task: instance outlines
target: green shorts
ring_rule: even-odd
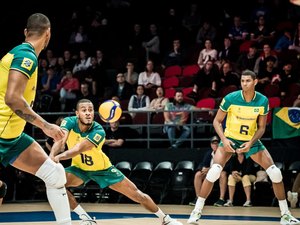
[[[100,188],[104,188],[111,185],[119,182],[123,180],[125,177],[123,173],[113,166],[112,166],[105,170],[93,171],[85,171],[79,168],[74,166],[70,166],[70,167],[65,168],[66,172],[73,174],[81,179],[86,183],[90,181],[91,180],[95,181],[100,187]]]
[[[252,155],[258,152],[266,149],[266,148],[259,139],[258,141],[254,143],[248,152],[244,153],[244,156],[245,154],[246,158],[248,158]],[[241,141],[230,138],[227,139],[229,139],[236,145],[232,146],[235,149],[240,148],[238,147],[242,145],[242,144],[246,142],[247,141]],[[223,141],[220,141],[219,146],[224,147],[223,143],[221,142]]]
[[[3,165],[5,167],[13,163],[22,152],[29,146],[34,142],[34,139],[28,135],[24,133],[22,133],[19,137],[10,139],[4,139],[0,138],[0,160]]]

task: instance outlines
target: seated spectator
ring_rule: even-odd
[[[245,158],[245,155],[242,153],[237,153],[236,155],[232,157],[230,164],[230,173],[231,173],[228,178],[229,200],[223,205],[228,207],[233,206],[233,200],[236,188],[236,184],[239,182],[242,182],[244,190],[246,197],[246,202],[242,205],[245,207],[250,207],[252,206],[251,199],[251,185],[255,182],[256,178],[255,173],[256,175],[255,167],[254,169],[254,164],[251,158]]]
[[[132,118],[134,118],[136,114],[135,112],[138,111],[143,111],[149,109],[150,103],[150,97],[144,94],[144,89],[143,85],[138,85],[136,89],[136,94],[132,95],[130,98],[128,105],[128,111],[130,111],[130,114]]]
[[[192,98],[196,101],[203,98],[210,96],[212,97],[216,97],[217,91],[217,82],[219,78],[219,68],[215,65],[213,60],[208,60],[205,64],[205,66],[198,72],[194,78],[193,83],[193,91],[187,96],[191,98]]]
[[[161,86],[161,78],[159,74],[155,71],[154,70],[154,65],[153,61],[149,60],[147,62],[145,71],[140,73],[139,76],[138,81],[138,85],[142,85],[144,88],[145,89],[149,89],[154,88],[158,86]]]
[[[199,54],[197,63],[201,69],[203,68],[208,61],[213,61],[215,62],[218,58],[218,54],[217,50],[213,48],[211,40],[206,40],[205,43],[205,47],[201,50]]]
[[[272,56],[273,57],[275,58],[274,67],[278,68],[278,57],[275,51],[273,50],[272,49],[270,44],[269,43],[265,43],[263,46],[263,51],[257,59],[255,63],[254,70],[255,73],[257,74],[262,73],[260,72],[266,68],[266,63],[268,58]]]
[[[89,86],[89,83],[83,82],[82,84],[81,82],[80,88],[80,92],[77,99],[79,100],[82,99],[86,99],[90,100],[93,104],[95,109],[98,109],[99,107],[99,101],[97,97],[91,93]]]
[[[125,80],[125,77],[123,73],[118,73],[116,77],[116,82],[113,86],[111,95],[114,96],[119,96],[117,97],[121,100],[119,101],[125,100],[129,100],[130,98],[134,93],[134,87]]]
[[[298,198],[298,197],[300,194],[300,173],[298,173],[295,180],[294,181],[292,188],[292,190],[287,192],[287,199],[290,203],[291,208],[297,208]]]
[[[197,33],[196,39],[196,43],[200,45],[201,46],[203,46],[206,40],[210,40],[214,43],[215,43],[217,35],[217,29],[212,25],[210,21],[206,20],[205,20],[202,25],[199,29]]]
[[[150,103],[150,109],[152,109],[156,111],[160,111],[164,109],[165,105],[169,102],[169,99],[165,97],[164,96],[164,91],[163,87],[157,87],[156,89],[156,93],[157,97],[153,99],[152,100]]]
[[[196,196],[196,198],[194,202],[190,202],[189,206],[190,205],[195,205],[196,202],[198,197],[199,197],[202,184],[206,176],[209,169],[213,163],[213,157],[217,149],[219,143],[219,139],[217,136],[213,136],[210,141],[210,146],[212,151],[207,151],[207,152],[204,157],[202,163],[202,167],[195,173],[194,180],[194,185]],[[219,180],[219,185],[220,193],[219,200],[213,204],[215,205],[213,206],[222,206],[226,203],[225,199],[225,195],[227,190],[227,173],[228,167],[226,170],[227,165],[230,165],[227,163],[225,167],[221,173]]]
[[[80,87],[80,84],[78,79],[74,77],[73,78],[73,74],[71,70],[67,70],[66,69],[65,74],[61,80],[61,81],[57,86],[57,91],[59,91],[60,97],[61,107],[61,111],[63,111],[64,112],[66,108],[66,101],[69,100],[75,100],[74,102],[76,101],[77,95],[79,91]]]
[[[79,77],[80,77],[82,73],[86,71],[91,65],[91,56],[90,58],[85,50],[80,50],[79,54],[79,58],[75,64],[73,68],[73,74]]]
[[[236,68],[238,73],[240,73],[245,70],[248,69],[253,71],[255,66],[256,61],[259,56],[258,50],[256,46],[257,45],[250,45],[248,50],[247,52],[243,52],[238,58],[236,62]]]
[[[126,66],[127,70],[124,74],[126,82],[133,86],[134,88],[137,84],[139,75],[135,70],[135,66],[133,62],[128,61]]]
[[[185,64],[186,57],[186,53],[184,49],[181,45],[181,43],[179,39],[174,39],[172,48],[169,50],[163,59],[162,66],[163,69],[167,67],[175,65],[182,66]]]
[[[233,63],[236,62],[238,55],[237,49],[232,46],[231,39],[229,37],[225,37],[223,41],[223,45],[221,49],[218,53],[218,59],[217,63],[218,65],[222,65],[225,62],[229,62]]]
[[[109,123],[109,127],[110,128],[106,129],[106,135],[105,139],[104,146],[106,146],[110,149],[120,148],[124,145],[125,139],[125,133],[122,127],[119,127],[119,121],[114,121],[116,122],[111,122]]]
[[[287,30],[284,30],[283,34],[279,37],[275,44],[274,49],[275,51],[280,52],[285,51],[283,50],[288,50],[289,48],[293,43],[293,41],[291,31],[290,31],[286,29]]]
[[[191,131],[191,128],[187,124],[189,118],[190,110],[196,109],[195,108],[195,106],[188,104],[184,102],[183,92],[181,90],[177,90],[175,94],[173,102],[171,102],[167,103],[164,109],[164,120],[165,118],[164,127],[164,132],[167,133],[171,145],[170,147],[171,149],[175,149],[181,146],[184,142],[189,136]],[[177,133],[179,133],[179,137],[177,138],[176,139]]]
[[[46,73],[43,74],[41,80],[42,85],[41,94],[45,94],[54,95],[56,91],[57,86],[59,83],[61,79],[61,78],[60,74],[56,72],[54,66],[53,68],[52,66],[47,69]]]
[[[234,72],[233,71],[231,63],[227,62],[223,63],[220,69],[220,78],[217,85],[218,86],[218,90],[220,90],[223,88],[225,88],[232,85],[236,86],[238,89],[240,86],[240,78],[238,74]]]

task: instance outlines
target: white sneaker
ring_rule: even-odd
[[[197,225],[198,223],[197,221],[201,218],[201,214],[202,212],[197,210],[193,210],[191,213],[189,218],[187,222],[188,224],[192,224]]]
[[[162,225],[183,225],[183,224],[175,219],[172,218],[168,215],[166,215],[163,220]]]
[[[243,207],[252,207],[252,205],[251,201],[246,201],[243,205]]]
[[[300,224],[300,221],[291,215],[289,214],[285,214],[281,217],[280,224],[283,225],[295,225]]]
[[[80,219],[82,219],[82,222],[81,220],[80,225],[97,225],[96,219],[95,217],[91,218],[87,218],[86,216],[82,215],[81,214]]]
[[[228,200],[227,201],[223,206],[228,207],[233,207],[233,205],[232,201]]]
[[[292,208],[296,208],[297,206],[298,198],[298,194],[299,193],[295,192],[288,191],[287,194],[287,199],[290,203],[290,207]]]

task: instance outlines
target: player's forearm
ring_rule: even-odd
[[[42,129],[47,128],[45,127],[49,126],[49,123],[46,121],[40,116],[35,112],[32,109],[25,100],[24,98],[18,98],[12,97],[10,98],[5,100],[5,102],[14,112],[17,115],[21,118],[30,123]]]
[[[223,128],[221,122],[217,121],[219,120],[214,120],[213,122],[213,126],[216,132],[222,141],[224,138],[226,138],[224,134]]]
[[[65,151],[62,153],[56,156],[57,158],[58,156],[59,160],[65,160],[70,159],[74,157],[82,152],[79,146],[80,145],[75,145],[72,149]]]
[[[64,145],[63,141],[56,141],[58,142],[54,142],[52,147],[50,151],[50,156],[54,157],[55,156],[59,153],[64,151]]]
[[[250,141],[251,142],[251,146],[262,137],[265,131],[265,128],[261,127],[260,129],[259,127]]]

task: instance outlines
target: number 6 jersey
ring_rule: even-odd
[[[225,96],[222,101],[219,108],[223,111],[227,113],[226,124],[224,134],[227,137],[232,138],[236,140],[247,141],[251,140],[257,129],[257,124],[258,116],[263,115],[267,115],[269,110],[269,106],[267,97],[256,91],[253,98],[250,102],[246,102],[243,95],[241,90],[230,93]]]

